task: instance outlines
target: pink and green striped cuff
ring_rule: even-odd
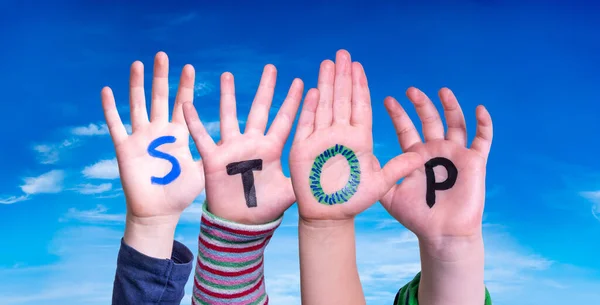
[[[265,249],[276,228],[281,224],[282,217],[270,223],[259,225],[247,225],[231,222],[210,213],[205,202],[203,206],[203,213],[201,221],[197,262],[194,281],[194,287],[193,304],[228,305],[259,305],[268,304],[268,297],[265,290],[263,258]]]

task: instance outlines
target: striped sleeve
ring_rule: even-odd
[[[270,223],[262,225],[246,225],[234,223],[218,217],[208,212],[206,202],[203,207],[199,240],[197,263],[194,280],[193,305],[203,304],[218,305],[259,305],[268,304],[268,297],[265,290],[263,261],[265,249],[276,228],[280,225],[282,217]]]
[[[421,273],[419,272],[412,281],[407,284],[398,291],[394,300],[393,305],[418,305],[418,289],[420,281],[420,277]],[[484,305],[492,305],[491,298],[489,292],[486,287]]]

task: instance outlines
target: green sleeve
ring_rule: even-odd
[[[420,281],[420,277],[421,273],[419,272],[413,280],[400,289],[396,295],[393,305],[418,305],[418,288]],[[491,298],[489,292],[486,287],[485,294],[485,300],[484,305],[492,305]]]

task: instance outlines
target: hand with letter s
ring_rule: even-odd
[[[132,134],[128,135],[119,115],[112,90],[106,86],[101,93],[102,101],[105,117],[115,148],[121,181],[125,195],[127,206],[126,226],[124,241],[138,251],[149,256],[159,258],[171,258],[175,228],[181,214],[204,189],[204,177],[202,163],[193,160],[189,147],[189,134],[185,122],[182,108],[183,102],[193,101],[195,71],[191,65],[186,65],[183,69],[173,111],[172,120],[169,121],[169,109],[168,56],[160,51],[155,56],[150,119],[147,114],[144,87],[144,65],[138,61],[132,63],[130,78],[130,109]]]

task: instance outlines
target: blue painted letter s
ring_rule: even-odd
[[[170,183],[176,179],[181,173],[181,169],[178,160],[173,156],[163,152],[156,150],[159,146],[169,143],[174,143],[177,139],[173,136],[164,136],[156,139],[151,142],[148,147],[148,152],[150,156],[167,160],[172,164],[172,168],[170,172],[163,177],[158,177],[152,176],[150,181],[154,184],[165,185]]]

